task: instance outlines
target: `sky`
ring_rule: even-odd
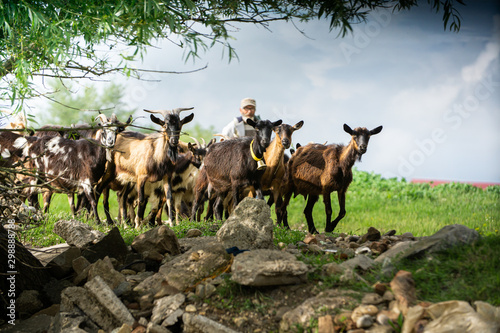
[[[367,23],[355,25],[353,33],[343,38],[338,36],[338,31],[329,32],[329,22],[325,20],[306,23],[272,23],[268,29],[252,25],[242,25],[234,29],[232,44],[239,58],[228,62],[227,51],[217,46],[200,55],[196,61],[184,61],[184,51],[168,41],[159,41],[135,67],[171,71],[188,71],[208,65],[206,69],[190,74],[145,74],[145,81],[119,79],[126,86],[127,104],[134,109],[171,109],[179,107],[194,107],[195,118],[184,130],[197,123],[206,128],[213,126],[218,132],[239,113],[239,101],[247,96],[257,100],[257,114],[272,121],[280,119],[291,125],[303,120],[305,125],[293,134],[293,142],[304,145],[310,142],[347,144],[351,137],[343,131],[343,124],[371,129],[383,124],[383,132],[371,138],[367,152],[356,166],[359,170],[373,172],[387,178],[425,179],[459,181],[500,182],[500,4],[496,1],[467,1],[467,6],[461,7],[462,25],[459,33],[444,30],[441,14],[435,14],[427,4],[406,12],[394,13],[384,9],[371,14]],[[139,110],[136,115],[146,115]]]

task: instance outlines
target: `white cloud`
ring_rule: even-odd
[[[463,68],[462,71],[462,77],[465,82],[472,84],[478,83],[480,81],[487,75],[490,65],[495,61],[497,61],[500,55],[500,16],[496,15],[494,18],[494,29],[492,37],[491,42],[487,43],[483,51],[479,55],[474,63]]]

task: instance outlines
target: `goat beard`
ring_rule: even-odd
[[[177,159],[178,155],[178,148],[177,146],[173,146],[169,144],[168,145],[168,153],[167,151],[168,156],[173,163],[175,163]]]

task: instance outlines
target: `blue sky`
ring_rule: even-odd
[[[458,34],[444,30],[441,15],[433,13],[427,5],[405,12],[394,14],[388,11],[378,11],[364,24],[355,25],[353,34],[343,38],[338,37],[336,31],[329,32],[329,21],[317,21],[296,25],[304,34],[290,23],[272,23],[268,29],[250,25],[238,26],[232,44],[240,58],[229,62],[219,45],[205,53],[195,62],[183,60],[183,51],[169,41],[159,41],[156,48],[151,48],[142,62],[136,67],[160,70],[187,71],[208,65],[207,69],[192,74],[176,75],[147,74],[145,78],[153,81],[120,80],[126,85],[129,104],[138,109],[165,109],[194,106],[195,122],[207,127],[214,126],[218,131],[235,116],[239,115],[239,101],[246,96],[257,99],[257,114],[273,121],[279,119],[290,124],[305,120],[302,129],[294,133],[293,142],[304,144],[310,142],[347,143],[351,137],[341,129],[344,124],[374,128],[383,124],[384,130],[372,139],[362,162],[357,164],[358,169],[375,172],[385,177],[423,178],[440,180],[500,182],[500,83],[499,66],[500,44],[500,9],[497,1],[469,1],[468,5],[460,9],[462,16],[462,28]]]

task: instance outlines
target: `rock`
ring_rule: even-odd
[[[61,303],[60,314],[56,318],[54,325],[54,332],[61,332],[61,326],[79,328],[80,325],[85,322],[84,326],[92,327],[89,322],[93,323],[96,332],[99,327],[110,331],[116,327],[121,326],[123,323],[116,320],[116,318],[103,306],[100,303],[86,288],[80,287],[70,287],[63,290],[61,297]],[[60,330],[56,330],[58,326]]]
[[[371,316],[369,315],[364,315],[360,317],[355,321],[358,328],[364,328],[364,329],[368,328],[372,326],[374,322]]]
[[[326,290],[328,291],[322,292],[315,297],[306,300],[300,305],[284,314],[280,324],[280,332],[289,332],[295,328],[297,324],[305,328],[309,327],[312,320],[318,318],[320,315],[321,311],[333,311],[351,306],[356,303],[355,299],[347,293],[342,293],[336,290]]]
[[[34,314],[33,317],[41,315],[46,315],[54,317],[55,316],[59,313],[60,309],[60,304],[53,304],[51,306],[41,310]]]
[[[117,331],[115,330],[112,332],[116,331],[116,333],[131,333],[133,330],[132,326],[127,324],[123,324]]]
[[[186,234],[186,237],[189,238],[193,238],[198,237],[202,235],[202,231],[201,231],[198,229],[189,229]]]
[[[58,235],[64,239],[69,245],[73,245],[79,248],[83,248],[92,244],[98,241],[104,237],[103,233],[93,230],[90,226],[84,223],[77,220],[70,220],[68,221],[62,220],[55,223],[53,231]]]
[[[318,333],[335,333],[332,317],[330,315],[326,315],[318,318]]]
[[[54,258],[65,251],[72,246],[66,243],[60,243],[62,244],[57,244],[52,246],[41,248],[34,248],[28,249],[33,255],[35,257],[45,266]]]
[[[373,227],[370,227],[367,232],[367,233],[362,236],[360,242],[363,243],[367,242],[368,241],[376,241],[380,240],[381,236],[381,235],[380,231]]]
[[[144,278],[139,275],[139,278],[142,279],[138,284],[138,285],[133,288],[133,291],[140,295],[142,295],[150,293],[154,295],[160,291],[162,287],[162,285],[165,281],[165,276],[162,274],[151,274],[147,272],[147,277],[144,273]]]
[[[184,313],[182,317],[184,325],[184,333],[196,333],[200,332],[209,333],[239,333],[215,321],[203,316],[199,315],[195,315],[188,313]]]
[[[150,254],[155,252],[162,255],[166,253],[173,255],[177,255],[181,253],[179,243],[174,231],[165,225],[161,226],[157,227],[150,230],[145,233],[135,237],[132,243],[132,247],[135,251],[140,253],[149,252]]]
[[[128,253],[125,259],[124,265],[123,267],[127,269],[131,269],[135,271],[136,272],[142,272],[146,270],[146,263],[142,255],[143,254],[133,252],[132,253]]]
[[[82,256],[84,256],[89,262],[93,263],[99,259],[103,259],[107,256],[110,258],[116,259],[120,262],[124,262],[125,258],[128,253],[128,249],[122,237],[118,228],[114,227],[110,232],[97,242],[93,245],[89,246],[82,251]]]
[[[307,234],[304,240],[303,241],[304,243],[309,245],[310,244],[318,244],[318,241],[316,237],[314,236],[316,235],[311,234]]]
[[[182,291],[194,285],[203,279],[212,275],[217,272],[221,272],[229,268],[231,259],[231,255],[227,253],[222,245],[215,242],[210,243],[204,243],[197,247],[193,247],[187,252],[175,257],[170,261],[160,267],[159,271],[164,277],[168,284]],[[198,260],[194,261],[190,259],[193,252],[197,252]]]
[[[238,205],[227,220],[221,227],[217,233],[217,240],[226,248],[237,247],[242,250],[245,249],[270,249],[274,248],[273,237],[273,223],[271,216],[270,208],[264,200],[249,198],[244,198]]]
[[[150,322],[154,324],[158,324],[170,315],[180,308],[180,307],[185,301],[185,296],[182,294],[177,294],[172,296],[168,296],[157,300],[153,303],[155,304],[153,310]]]
[[[197,311],[197,309],[195,305],[190,304],[186,306],[185,310],[186,312],[193,313]]]
[[[58,279],[62,279],[68,276],[73,273],[73,260],[80,257],[81,253],[80,249],[72,245],[63,252],[59,254],[55,257],[48,263],[46,267],[48,268],[51,275]]]
[[[372,254],[372,252],[370,248],[366,246],[361,246],[363,247],[360,247],[355,250],[355,254],[358,255],[368,255]]]
[[[354,309],[352,313],[351,318],[355,323],[358,323],[358,320],[362,317],[366,315],[371,316],[375,316],[378,312],[379,311],[377,307],[373,305],[360,305]],[[356,325],[360,328],[365,328],[358,325]]]
[[[150,322],[147,326],[147,333],[171,333],[171,331],[166,328],[156,324],[154,324]]]
[[[390,283],[391,288],[393,292],[398,305],[398,307],[405,317],[409,307],[413,306],[416,302],[416,296],[415,283],[411,273],[406,271],[400,270],[396,275]]]
[[[358,255],[357,257],[350,259],[346,261],[339,265],[345,270],[346,269],[350,269],[355,270],[353,269],[359,268],[364,271],[368,271],[370,269],[374,266],[375,262],[374,260],[364,255]]]
[[[377,258],[376,262],[382,262],[386,257],[393,258],[397,257],[398,259],[423,257],[427,253],[432,253],[445,250],[456,245],[460,245],[471,244],[479,239],[479,234],[476,230],[470,229],[462,225],[456,225],[449,225],[444,227],[435,234],[431,236],[421,238],[417,241],[406,242],[400,243],[393,247]],[[414,239],[414,237],[402,237],[408,239]]]
[[[39,315],[41,316],[32,317],[26,320],[18,321],[15,322],[15,325],[10,325],[7,327],[2,327],[1,332],[4,333],[45,333],[49,330],[53,317],[46,315]],[[80,332],[85,333],[83,330]],[[75,331],[75,333],[80,333],[76,331]]]
[[[36,290],[24,290],[19,296],[16,300],[16,308],[20,313],[21,317],[27,317],[43,309],[43,304],[40,298],[40,293]]]
[[[83,256],[79,256],[72,261],[72,267],[74,271],[77,275],[81,274],[84,270],[86,268],[89,266],[90,266],[90,262],[84,257]]]
[[[109,257],[105,257],[104,259],[98,259],[95,263],[91,265],[88,271],[88,281],[90,281],[96,277],[96,276],[100,276],[103,280],[112,290],[118,287],[122,283],[126,281],[125,276],[115,270],[113,266]]]
[[[362,304],[373,305],[377,305],[383,302],[384,300],[381,296],[376,293],[368,293],[364,295],[362,300],[361,302]]]
[[[306,264],[298,260],[295,256],[285,252],[274,250],[268,250],[262,249],[245,252],[235,257],[232,266],[232,280],[240,284],[250,286],[260,286],[283,285],[301,283],[305,282],[308,269]]]
[[[44,285],[43,288],[43,292],[45,296],[51,304],[60,304],[61,302],[61,292],[66,288],[74,286],[70,281],[66,280],[56,280],[54,279]]]
[[[112,315],[113,319],[119,323],[120,325],[124,323],[129,325],[133,325],[135,320],[130,313],[123,303],[122,303],[108,286],[105,281],[98,276],[97,276],[85,284],[85,288],[94,296],[105,309],[107,311]]]
[[[339,275],[343,274],[344,270],[344,268],[340,265],[334,262],[330,263],[329,263],[322,266],[322,274],[328,276],[335,275]]]
[[[468,302],[462,301],[448,301],[431,305],[425,309],[418,305],[410,308],[405,319],[402,332],[408,332],[424,317],[430,317],[431,321],[425,326],[425,332],[433,333],[444,332],[455,332],[474,333],[472,332],[496,333],[500,328],[500,307],[494,307],[489,304],[482,302],[475,302],[477,312]]]
[[[71,313],[65,312],[61,312],[56,316],[52,322],[48,333],[67,333],[65,332],[77,333],[96,332],[101,333],[102,331],[97,325],[84,314],[81,310],[75,309],[75,311]],[[84,326],[85,330],[79,328]]]

